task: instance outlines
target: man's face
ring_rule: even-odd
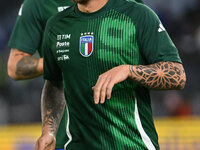
[[[75,3],[85,4],[90,0],[73,0]]]

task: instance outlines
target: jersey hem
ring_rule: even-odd
[[[164,62],[168,62],[166,61],[170,62],[174,62],[181,63],[182,65],[182,61],[180,59],[174,58],[170,57],[172,58],[161,59],[163,60],[157,60],[154,62],[152,63]]]
[[[10,48],[14,48],[19,50],[33,55],[35,52],[36,54],[36,50],[28,48],[28,47],[21,46],[17,44],[15,44],[11,42],[11,43],[8,44],[9,49]]]
[[[64,149],[64,146],[62,145],[56,145],[55,149]]]
[[[43,78],[44,80],[55,81],[61,81],[63,79],[57,79],[49,77],[47,77],[44,75],[43,74]]]

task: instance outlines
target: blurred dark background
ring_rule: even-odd
[[[154,9],[160,18],[176,46],[177,46],[185,68],[187,76],[187,83],[185,89],[181,91],[152,91],[152,101],[153,113],[155,117],[172,116],[193,116],[200,115],[200,88],[199,83],[200,71],[199,67],[200,63],[200,1],[198,0],[150,0],[144,2],[153,9]],[[21,4],[22,0],[15,1],[13,0],[1,0],[0,3],[0,124],[8,124],[19,123],[36,122],[40,122],[40,99],[43,82],[42,77],[30,80],[22,81],[14,81],[7,76],[7,62],[10,50],[7,45],[13,27]]]

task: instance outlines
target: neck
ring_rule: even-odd
[[[108,1],[109,0],[88,0],[88,2],[83,4],[78,3],[77,6],[78,4],[78,9],[82,12],[90,13],[95,12],[101,9]]]

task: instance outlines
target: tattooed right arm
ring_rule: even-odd
[[[64,111],[65,105],[65,101],[63,89],[62,81],[56,82],[58,81],[49,81],[47,80],[44,85],[41,101],[42,113],[42,134],[51,134],[55,136],[61,119]]]
[[[10,55],[8,61],[8,75],[12,78],[16,80],[30,79],[38,76],[42,75],[43,71],[43,58],[35,58],[30,54],[16,49],[12,49],[10,53]]]
[[[62,82],[52,81],[47,80],[44,85],[44,87],[42,93],[41,103],[42,111],[42,133],[41,137],[37,140],[35,148],[35,150],[55,150],[56,141],[55,137],[56,137],[57,130],[61,120],[63,112],[64,112],[65,102]]]

